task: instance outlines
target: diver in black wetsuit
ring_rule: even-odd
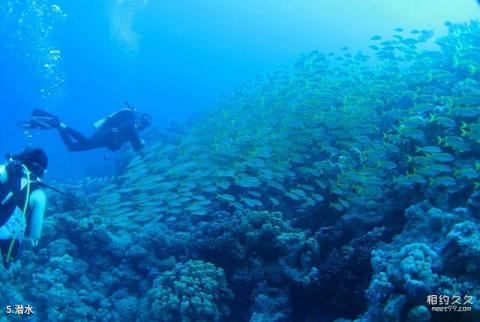
[[[33,111],[31,120],[27,122],[22,122],[18,124],[23,128],[28,129],[50,129],[57,128],[64,143],[69,151],[83,151],[101,148],[107,148],[113,151],[119,150],[123,143],[130,142],[135,150],[140,153],[143,147],[143,142],[138,132],[145,130],[150,125],[152,120],[150,115],[137,112],[134,108],[128,107],[117,112],[95,123],[96,131],[92,136],[88,137],[64,124],[58,117],[46,112],[36,109]]]

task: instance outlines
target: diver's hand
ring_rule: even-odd
[[[14,160],[10,162],[9,162],[6,167],[8,176],[14,177],[17,176],[21,176],[23,172],[23,166],[20,160]]]

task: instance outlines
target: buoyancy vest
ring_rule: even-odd
[[[102,128],[106,128],[110,129],[115,128],[125,123],[130,122],[135,122],[137,113],[134,110],[126,108],[111,114],[95,122],[94,126],[97,130]]]
[[[22,211],[26,202],[28,198],[28,189],[26,188],[28,184],[22,189],[22,179],[24,178],[28,180],[23,172],[21,175],[13,175],[7,174],[8,177],[6,182],[4,184],[0,184],[0,226],[3,226],[10,218],[14,213],[14,212],[17,207]]]
[[[21,251],[21,242],[27,225],[26,214],[31,189],[30,172],[26,166],[22,165],[23,171],[19,174],[7,173],[7,180],[4,184],[0,184],[0,229],[7,229],[7,234],[14,234],[6,239],[0,240],[0,252],[3,264],[5,268],[9,267],[11,261],[18,256]],[[22,179],[26,179],[26,184],[22,188]]]

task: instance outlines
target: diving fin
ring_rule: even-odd
[[[59,127],[60,122],[59,118],[47,112],[38,109],[34,109],[32,113],[31,120],[26,122],[20,122],[16,123],[22,128],[31,130],[32,129],[42,130],[40,129],[50,129]]]

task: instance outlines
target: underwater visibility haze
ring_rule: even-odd
[[[3,0],[0,4],[0,110],[3,114],[0,132],[0,151],[11,154],[0,168],[0,249],[4,267],[0,268],[0,320],[55,321],[202,321],[415,322],[480,321],[480,7],[477,0],[405,1],[358,0],[326,1],[212,1],[109,0],[105,1]]]

